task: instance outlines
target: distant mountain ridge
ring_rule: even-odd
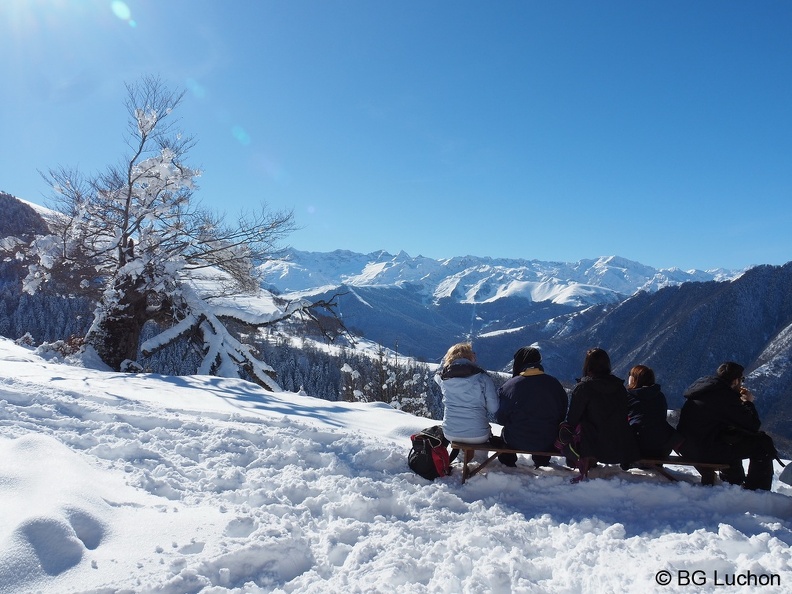
[[[465,256],[437,260],[421,256],[411,257],[403,251],[396,255],[383,251],[364,254],[341,250],[326,253],[301,251],[289,249],[283,258],[264,263],[260,266],[267,287],[282,293],[308,291],[330,286],[365,287],[403,287],[408,285],[431,302],[437,303],[446,298],[459,303],[484,304],[510,297],[522,297],[536,303],[543,302],[578,307],[600,303],[615,303],[639,291],[653,292],[661,288],[683,283],[733,279],[743,273],[720,269],[710,271],[670,269],[657,269],[616,256],[582,260],[575,263],[549,262],[519,259],[495,259],[487,257]]]
[[[468,256],[437,260],[419,256],[414,258],[403,252],[393,255],[383,251],[365,254],[342,250],[326,253],[306,252],[291,249],[281,258],[261,265],[265,287],[279,294],[325,299],[338,292],[339,312],[347,327],[370,340],[420,360],[438,362],[450,344],[464,340],[487,343],[479,356],[481,364],[490,369],[507,369],[514,350],[521,345],[549,339],[552,344],[570,344],[566,337],[578,334],[609,310],[636,295],[652,295],[664,289],[692,284],[730,284],[718,281],[738,279],[743,273],[722,270],[704,271],[659,270],[616,256],[566,263]],[[570,348],[563,349],[564,368],[571,375],[570,360],[577,368],[579,355]]]

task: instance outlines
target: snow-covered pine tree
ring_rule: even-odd
[[[211,270],[223,279],[222,295],[230,296],[261,291],[255,264],[277,255],[279,241],[295,228],[291,211],[273,212],[262,205],[256,213],[240,216],[235,224],[226,224],[223,218],[198,207],[192,198],[200,172],[186,165],[186,156],[194,141],[177,130],[173,116],[184,95],[172,92],[158,78],[148,77],[127,87],[128,151],[118,166],[111,166],[102,174],[88,179],[76,171],[58,168],[43,175],[55,192],[55,217],[49,221],[51,233],[37,236],[26,253],[29,265],[23,288],[34,293],[43,283],[58,280],[70,293],[91,292],[100,296],[86,341],[106,364],[118,371],[136,356],[144,323],[154,319],[165,331],[142,344],[143,353],[150,353],[185,335],[197,343],[204,355],[197,373],[230,376],[243,370],[248,377],[271,389],[277,389],[272,368],[258,359],[254,351],[230,334],[222,320],[233,319],[251,327],[267,326],[318,307],[333,308],[333,302],[287,304],[270,316],[251,319],[226,307],[221,314],[212,307],[210,299],[193,286],[196,273]]]

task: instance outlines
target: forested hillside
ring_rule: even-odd
[[[15,247],[23,242],[31,240],[35,235],[47,233],[47,225],[43,218],[31,207],[6,193],[0,192],[0,211],[3,215],[0,219],[0,252],[7,254],[0,261],[0,335],[15,339],[29,333],[34,342],[54,341],[72,336],[84,335],[90,324],[93,305],[90,299],[61,293],[57,288],[31,295],[21,291],[21,279],[27,271],[14,256]]]

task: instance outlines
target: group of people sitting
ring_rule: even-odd
[[[760,430],[760,420],[753,402],[754,396],[743,384],[744,367],[734,362],[722,363],[715,375],[699,378],[684,392],[685,400],[676,429],[667,422],[667,402],[651,368],[638,364],[630,370],[627,383],[612,374],[610,358],[604,349],[594,348],[587,350],[581,377],[569,396],[559,380],[543,371],[541,352],[535,347],[523,347],[514,354],[512,377],[497,389],[488,374],[476,364],[476,354],[469,343],[459,343],[449,349],[435,378],[443,394],[444,415],[442,426],[446,439],[453,442],[475,444],[490,442],[495,449],[501,448],[540,452],[563,451],[569,465],[581,471],[576,480],[584,480],[595,463],[619,464],[626,469],[641,459],[664,460],[674,451],[689,460],[730,464],[721,474],[721,480],[753,490],[771,490],[773,461],[778,455],[770,436]],[[500,462],[508,466],[516,466],[517,454],[504,452],[499,455]],[[532,455],[536,467],[549,465],[550,455]],[[499,437],[491,434],[490,417],[504,427]],[[747,476],[741,462],[750,459]]]

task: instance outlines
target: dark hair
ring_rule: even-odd
[[[606,351],[600,348],[592,348],[587,351],[583,367],[583,377],[592,377],[594,378],[605,377],[611,374],[611,364],[610,359]]]
[[[541,353],[534,347],[522,347],[514,354],[513,363],[512,376],[516,376],[529,367],[534,367],[541,368]]]
[[[729,361],[722,364],[718,367],[717,373],[718,377],[727,381],[730,383],[736,379],[742,378],[744,373],[744,367],[736,362]]]
[[[644,365],[635,365],[630,371],[629,376],[634,377],[635,383],[634,388],[646,387],[655,384],[655,375],[652,369]]]

